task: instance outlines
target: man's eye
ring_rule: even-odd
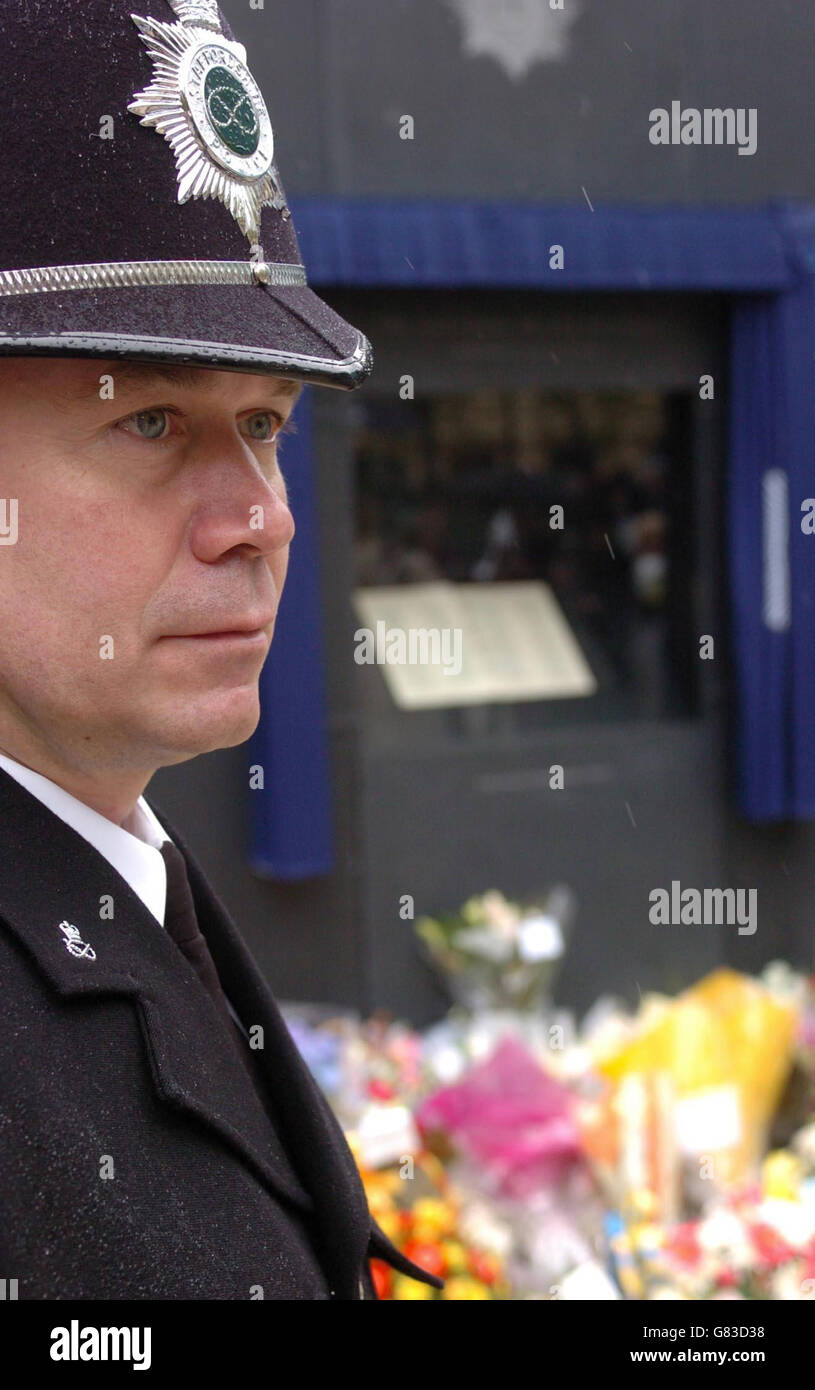
[[[252,439],[260,441],[269,441],[274,438],[278,421],[270,412],[257,412],[247,418],[246,423],[247,431]]]
[[[157,439],[165,437],[169,426],[169,412],[164,409],[151,409],[134,415],[121,422],[122,427],[144,439]]]

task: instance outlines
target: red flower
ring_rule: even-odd
[[[404,1248],[404,1255],[429,1273],[442,1277],[446,1271],[446,1261],[444,1253],[438,1245],[427,1242],[409,1241]]]
[[[467,1261],[472,1275],[481,1282],[487,1285],[491,1285],[495,1283],[501,1272],[501,1263],[494,1254],[484,1251],[473,1250],[469,1252]]]
[[[392,1269],[386,1262],[375,1259],[369,1260],[374,1286],[379,1300],[386,1300],[390,1298],[392,1279]]]
[[[388,1082],[375,1078],[368,1083],[368,1091],[371,1096],[377,1099],[384,1100],[389,1100],[393,1098],[394,1092],[393,1088]]]
[[[758,1223],[750,1227],[750,1237],[761,1261],[771,1268],[775,1268],[797,1257],[798,1253],[775,1229],[765,1223]]]

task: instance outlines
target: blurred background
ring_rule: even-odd
[[[280,167],[312,284],[373,341],[375,374],[358,393],[309,388],[281,457],[297,526],[280,620],[263,679],[263,721],[253,742],[157,774],[150,791],[183,830],[236,919],[278,998],[392,1012],[420,1028],[441,1018],[450,1002],[418,948],[409,912],[437,916],[490,889],[531,901],[559,882],[572,890],[577,908],[556,999],[581,1013],[605,991],[634,1004],[649,989],[673,993],[722,963],[751,972],[778,957],[807,970],[813,959],[815,761],[810,730],[814,676],[812,539],[798,521],[813,492],[815,114],[811,78],[815,9],[760,0],[565,0],[561,11],[542,0],[308,0],[293,6],[223,1],[270,107]],[[502,697],[409,708],[398,703],[381,667],[355,661],[359,592],[444,584],[458,589],[544,583],[594,679],[589,693],[513,699],[511,670]],[[649,892],[679,879],[683,886],[757,889],[758,930],[742,935],[731,925],[655,927],[649,919]],[[730,145],[651,144],[651,110],[681,106],[756,111],[756,152]]]

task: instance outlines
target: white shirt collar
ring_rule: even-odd
[[[143,797],[139,798],[123,826],[117,825],[76,798],[48,778],[0,752],[0,766],[11,776],[98,850],[127,882],[158,922],[163,926],[166,895],[166,868],[158,846],[170,838]]]

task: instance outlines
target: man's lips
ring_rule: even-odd
[[[224,631],[226,632],[180,634],[170,640],[190,640],[214,642],[221,641],[250,641],[267,638],[263,628],[246,632],[240,630]]]
[[[274,620],[276,614],[259,615],[256,619],[249,619],[232,623],[226,623],[220,627],[198,631],[165,634],[164,639],[185,640],[206,640],[210,641],[227,640],[258,640],[267,636],[266,629]]]

